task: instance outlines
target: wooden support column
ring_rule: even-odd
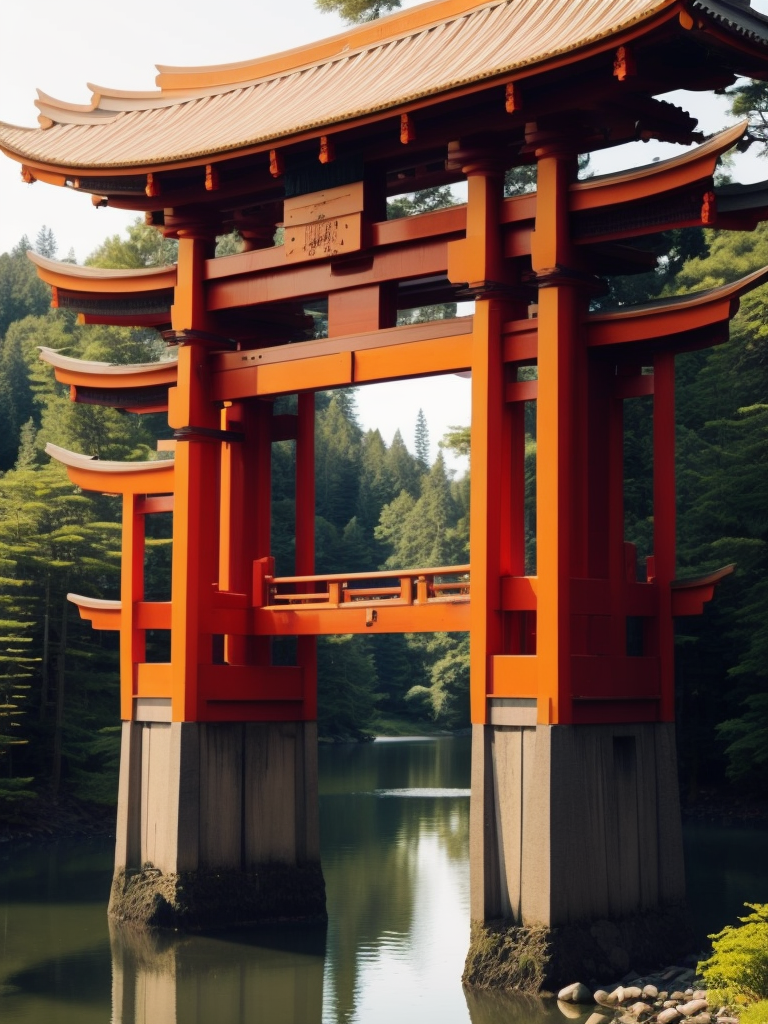
[[[137,686],[137,664],[146,661],[145,631],[136,626],[136,603],[144,600],[144,578],[145,532],[144,515],[137,511],[138,495],[128,492],[123,495],[121,591],[120,671],[121,689],[121,719],[130,722],[134,716],[134,698]]]
[[[201,712],[198,696],[198,666],[212,663],[212,636],[205,632],[205,617],[211,606],[214,585],[218,586],[219,482],[221,441],[215,437],[220,428],[220,411],[208,398],[207,350],[205,342],[192,339],[179,345],[177,386],[169,392],[169,423],[178,433],[175,462],[176,483],[173,534],[171,667],[172,677],[172,716],[174,721],[197,721]],[[209,327],[204,305],[203,272],[211,241],[206,235],[189,232],[180,233],[176,292],[172,315],[173,330],[194,332]]]
[[[470,543],[472,581],[470,667],[470,693],[471,717],[474,724],[484,724],[488,721],[487,699],[493,688],[492,674],[493,656],[504,653],[504,627],[500,595],[500,577],[512,571],[512,550],[510,517],[513,491],[512,410],[505,400],[503,349],[503,324],[523,311],[514,307],[513,293],[502,254],[500,220],[504,170],[493,150],[454,149],[453,159],[467,176],[468,196],[466,238],[448,244],[448,277],[455,284],[465,284],[476,302],[474,319],[472,361],[472,454]]]
[[[661,691],[661,721],[674,721],[674,628],[671,609],[671,585],[676,573],[676,494],[675,471],[675,353],[666,352],[655,355],[654,363],[653,445],[654,449],[654,574],[658,589],[658,601],[657,636]]]
[[[572,617],[570,582],[573,575],[586,575],[585,494],[586,458],[586,359],[582,322],[587,307],[584,295],[585,276],[581,274],[569,237],[568,188],[575,175],[575,158],[571,147],[562,147],[534,132],[532,136],[538,160],[536,227],[532,237],[532,268],[540,289],[538,304],[537,498],[537,572],[539,580],[537,623],[537,656],[539,664],[538,720],[540,724],[569,723],[572,719],[571,692]],[[578,387],[584,394],[581,403],[575,397]]]
[[[297,575],[313,575],[315,570],[315,394],[307,392],[298,395],[298,428],[296,446],[296,544],[295,571]],[[317,717],[317,636],[298,636],[298,661],[303,673],[304,695],[302,718],[314,721]]]

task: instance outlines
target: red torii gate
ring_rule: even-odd
[[[77,485],[124,496],[122,593],[119,603],[72,597],[96,627],[120,629],[123,750],[113,915],[192,925],[324,912],[317,834],[315,636],[334,633],[470,629],[473,756],[471,848],[472,919],[545,925],[595,963],[601,955],[582,925],[676,907],[685,897],[673,730],[673,616],[699,613],[722,573],[680,583],[675,571],[674,356],[725,340],[741,294],[768,279],[768,270],[705,293],[607,312],[589,310],[602,275],[647,269],[648,256],[619,242],[670,228],[703,224],[748,230],[764,217],[763,197],[713,187],[716,159],[744,135],[745,125],[726,130],[680,158],[578,182],[575,155],[639,137],[693,142],[695,120],[654,95],[676,87],[721,88],[738,74],[765,75],[768,35],[762,18],[726,0],[630,0],[579,13],[565,0],[538,2],[536,28],[528,27],[533,0],[441,0],[269,60],[213,69],[161,69],[158,93],[127,95],[101,90],[87,109],[40,99],[42,131],[0,126],[0,148],[23,163],[23,176],[91,193],[95,203],[146,211],[148,222],[180,241],[177,267],[135,272],[95,271],[33,257],[58,306],[79,311],[84,322],[156,326],[178,350],[178,361],[126,367],[87,363],[42,351],[76,401],[167,413],[176,438],[174,460],[109,464],[50,447]],[[319,578],[314,573],[314,391],[464,369],[472,371],[471,565]],[[642,579],[623,529],[622,402],[638,395],[654,396],[654,554]],[[292,437],[297,451],[296,576],[276,579],[269,551],[271,442]],[[145,515],[173,510],[172,600],[147,603],[143,591],[143,526]],[[460,179],[467,181],[467,204],[401,221],[385,220],[385,195]],[[537,420],[536,575],[525,575],[524,409],[534,400]],[[397,328],[396,310],[458,296],[475,299],[473,316]],[[328,298],[328,339],[295,344],[305,299]],[[536,161],[537,193],[503,199],[506,167]],[[170,663],[146,663],[145,630],[171,630]],[[297,665],[271,665],[269,637],[298,636]],[[212,239],[235,226],[246,241],[242,254],[213,260]],[[273,416],[272,397],[298,392],[296,416]],[[629,618],[642,620],[641,650],[627,644]],[[398,51],[401,61],[396,82],[380,74]],[[249,102],[258,113],[259,137],[247,133]],[[677,939],[659,923],[659,955]],[[285,225],[285,245],[270,244],[277,221]],[[299,95],[315,111],[311,122],[292,101]],[[461,58],[461,77],[439,76]],[[170,134],[160,112],[178,113]],[[190,894],[209,900],[202,918]],[[536,365],[536,381],[519,371]]]

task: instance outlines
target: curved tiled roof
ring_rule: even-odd
[[[261,146],[291,136],[398,107],[500,75],[541,65],[614,36],[619,32],[660,15],[675,16],[676,0],[495,0],[479,4],[470,0],[441,0],[353,29],[347,34],[264,61],[215,68],[161,71],[160,82],[172,87],[136,93],[95,89],[91,106],[61,103],[41,94],[38,103],[46,130],[0,125],[0,146],[10,155],[44,166],[88,169],[156,166]],[[720,0],[708,0],[707,8],[727,6]]]

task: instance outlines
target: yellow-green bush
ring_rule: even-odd
[[[747,916],[738,919],[743,923],[738,926],[727,926],[720,932],[710,936],[713,941],[713,954],[709,959],[700,963],[698,969],[706,984],[711,1002],[720,1001],[732,1004],[743,1004],[758,1000],[768,1000],[768,904],[747,904],[753,912]],[[758,1013],[754,1020],[749,1019],[749,1024],[758,1024],[762,1020],[759,1002],[751,1011]],[[741,1019],[744,1023],[748,1018],[742,1015]]]
[[[741,1012],[739,1018],[740,1024],[768,1024],[768,1000],[762,1000],[757,1003],[751,1004]]]

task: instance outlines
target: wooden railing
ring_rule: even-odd
[[[470,592],[469,565],[446,567],[315,576],[265,577],[267,607],[273,607],[322,605],[326,607],[342,607],[346,605],[366,606],[387,602],[399,605],[423,605],[443,602],[454,603],[468,601]]]

